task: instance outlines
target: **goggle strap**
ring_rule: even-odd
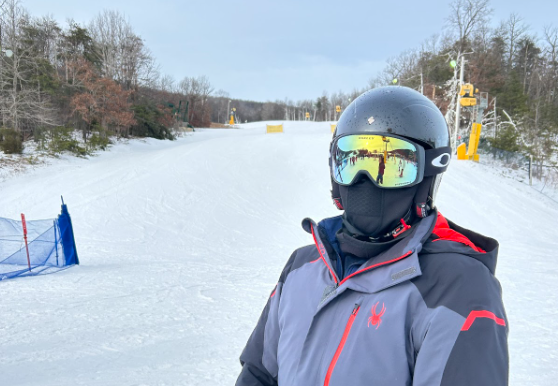
[[[418,218],[422,218],[427,217],[430,209],[428,205],[428,195],[431,187],[432,181],[432,177],[427,177],[418,185],[418,189],[415,195],[415,206],[416,214]]]
[[[435,149],[431,149],[425,150],[425,160],[424,177],[428,177],[437,175],[446,171],[451,159],[451,155],[452,151],[450,146]]]
[[[331,181],[332,188],[331,193],[334,204],[337,208],[337,209],[342,210],[344,209],[342,203],[340,194],[339,190],[339,186],[332,178]]]

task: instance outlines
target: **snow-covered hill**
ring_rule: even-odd
[[[299,227],[303,217],[318,219],[340,213],[331,205],[327,158],[331,131],[328,123],[285,122],[285,133],[265,135],[265,123],[244,124],[238,129],[202,129],[176,141],[134,140],[89,159],[63,158],[48,165],[9,178],[0,184],[0,217],[18,218],[23,211],[28,219],[52,218],[58,213],[62,194],[72,216],[81,265],[57,274],[0,282],[0,385],[79,385],[232,385],[239,371],[239,355],[282,268],[294,248],[312,243],[312,238]],[[554,222],[558,215],[558,205],[526,186],[482,165],[453,161],[438,194],[438,207],[445,216],[463,226],[498,239],[501,245],[497,275],[501,281],[510,325],[511,385],[554,385],[558,376],[558,318],[558,261]]]

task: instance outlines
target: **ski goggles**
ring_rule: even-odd
[[[332,177],[337,184],[347,186],[352,184],[362,174],[367,175],[379,188],[399,188],[412,186],[421,182],[424,176],[425,152],[423,147],[404,138],[392,135],[362,134],[349,134],[337,138],[332,144],[330,161]],[[447,163],[449,163],[449,154],[447,154]]]

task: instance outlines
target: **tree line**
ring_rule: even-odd
[[[321,122],[324,121],[333,121],[337,120],[340,114],[336,110],[337,105],[342,110],[355,98],[365,91],[365,86],[361,89],[356,89],[348,93],[341,91],[335,93],[329,94],[325,91],[319,98],[294,101],[288,98],[281,100],[261,102],[233,99],[229,98],[226,92],[221,91],[209,98],[209,103],[211,107],[211,118],[212,122],[228,122],[230,117],[227,113],[228,109],[236,108],[234,114],[238,122],[246,122],[276,120],[282,120],[286,121],[293,120],[305,120]]]
[[[234,99],[224,90],[216,90],[206,76],[186,77],[179,81],[162,73],[148,47],[120,12],[104,10],[85,26],[72,21],[63,27],[50,17],[32,17],[17,0],[0,0],[0,121],[0,146],[6,151],[21,152],[22,140],[33,139],[39,146],[55,151],[69,150],[84,154],[93,149],[106,147],[112,137],[147,136],[162,139],[173,139],[180,127],[187,123],[195,127],[210,127],[212,123],[228,123],[230,111],[234,108],[236,122],[271,120],[298,120],[333,121],[338,118],[337,106],[343,109],[357,96],[367,89],[383,85],[397,84],[418,89],[435,102],[445,115],[453,135],[465,136],[473,116],[464,110],[458,123],[454,126],[461,58],[465,58],[464,79],[488,94],[489,108],[483,112],[484,136],[492,146],[510,151],[523,151],[540,160],[550,160],[555,153],[558,133],[558,28],[546,25],[542,36],[536,36],[520,16],[513,14],[493,28],[489,0],[454,0],[450,5],[445,27],[440,33],[424,41],[420,47],[410,49],[389,60],[384,70],[361,88],[348,92],[325,93],[314,99],[295,101],[290,99],[262,102]]]
[[[56,152],[67,150],[82,154],[107,146],[111,137],[146,136],[162,139],[174,139],[178,121],[189,122],[193,125],[209,127],[211,110],[208,99],[213,89],[206,76],[186,77],[176,84],[170,76],[162,75],[155,59],[141,38],[122,14],[116,11],[102,11],[85,27],[71,20],[63,27],[50,17],[32,17],[18,0],[2,0],[0,4],[0,148],[7,153],[17,153],[22,151],[24,141],[32,139],[41,147]],[[183,105],[181,117],[178,105]],[[186,104],[189,108],[186,115]]]
[[[225,90],[215,91],[207,76],[185,77],[179,81],[161,71],[148,47],[120,12],[106,10],[95,16],[86,26],[70,21],[63,27],[50,16],[32,17],[19,0],[0,0],[0,149],[7,153],[20,153],[26,140],[34,140],[39,148],[56,152],[68,150],[78,154],[85,154],[99,148],[105,148],[113,137],[143,136],[173,140],[181,126],[210,127],[212,122],[229,123],[229,110],[236,109],[236,122],[282,119],[306,119],[307,112],[313,120],[335,120],[332,104],[347,104],[348,96],[341,93],[295,103],[291,101],[261,102],[232,99]]]

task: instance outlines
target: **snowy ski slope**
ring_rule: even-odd
[[[242,124],[240,129],[203,129],[176,141],[134,140],[89,159],[61,158],[44,167],[11,178],[0,185],[0,217],[18,218],[23,211],[28,219],[52,218],[58,213],[62,194],[72,216],[81,265],[57,274],[0,282],[0,385],[74,386],[79,385],[233,385],[240,368],[238,357],[292,249],[312,242],[312,238],[299,227],[303,217],[321,218],[339,214],[330,201],[327,159],[331,131],[328,123],[285,122],[283,134],[265,134],[265,123]],[[501,176],[498,171],[477,164],[453,161],[438,194],[438,207],[445,216],[459,224],[498,239],[501,244],[497,275],[501,281],[510,325],[511,385],[555,385],[558,378],[558,263],[555,221],[558,217],[558,205],[522,183]]]

